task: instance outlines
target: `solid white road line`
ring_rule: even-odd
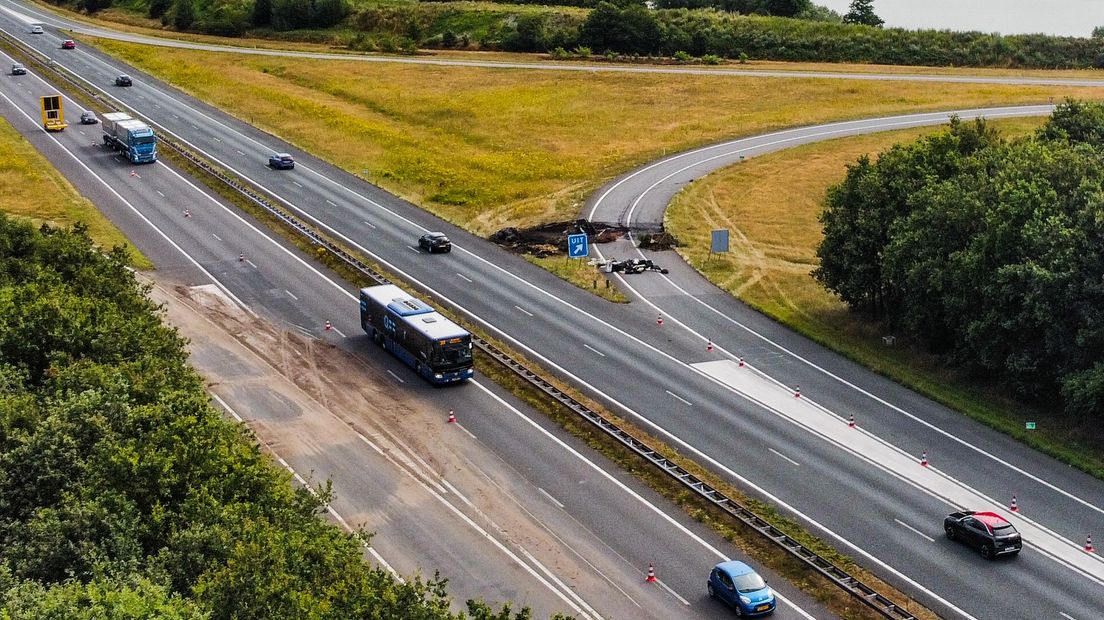
[[[389,369],[386,372],[389,374],[395,379],[401,383],[405,383],[405,380],[402,379]]]
[[[515,308],[530,317],[534,317],[534,314],[520,307],[521,306],[514,305]]]
[[[285,289],[285,293],[292,298],[292,299],[297,301],[298,299],[298,297],[289,291],[290,290]]]
[[[537,487],[537,490],[559,508],[562,509],[564,508],[564,504],[559,501],[546,491],[543,488]]]
[[[722,561],[727,561],[731,558],[684,526],[660,508],[649,501],[598,465],[557,437],[485,386],[474,380],[470,382],[476,386],[514,415],[533,428],[535,432],[544,436],[631,497],[682,534]],[[812,616],[799,607],[792,601],[776,592],[777,598],[807,620],[815,620]]]
[[[473,283],[473,280],[463,275],[464,274],[457,273],[456,275],[460,278],[468,282],[469,283]]]
[[[382,566],[389,572],[401,583],[405,583],[404,578],[372,547],[364,540],[360,538],[359,533],[347,523],[345,519],[331,506],[327,505],[326,509],[346,530],[356,535],[366,549],[376,560]],[[272,453],[278,460],[304,487],[317,496],[315,492],[297,472],[268,444],[264,444],[266,449]],[[230,413],[238,423],[243,423],[241,416],[216,393],[209,392],[213,399],[217,401],[223,409]]]
[[[222,240],[217,234],[213,233],[211,233],[213,238],[214,237],[217,240],[221,242]]]

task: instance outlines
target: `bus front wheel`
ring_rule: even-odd
[[[383,336],[377,330],[373,329],[372,336],[374,342],[379,346],[383,346]]]

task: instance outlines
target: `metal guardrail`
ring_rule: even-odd
[[[728,497],[610,420],[559,389],[543,376],[484,339],[473,335],[473,341],[481,350],[524,380],[578,415],[616,441],[730,516],[758,532],[809,568],[844,590],[883,617],[898,620],[916,620],[915,616],[877,591],[783,532],[740,503]],[[185,147],[163,136],[170,132],[151,122],[156,127],[162,129],[160,142],[228,187],[242,195],[292,229],[359,272],[381,284],[392,283],[383,274],[328,239],[287,211],[281,208],[247,183],[225,173]],[[67,71],[48,60],[37,62],[55,73],[66,82],[109,107],[117,107],[105,100],[95,91],[69,76]],[[23,43],[2,32],[3,36],[22,48]]]

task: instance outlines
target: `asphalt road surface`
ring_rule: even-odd
[[[16,36],[231,169],[265,187],[306,218],[469,317],[681,450],[783,510],[945,615],[985,618],[1065,615],[1079,620],[1098,616],[1104,564],[1096,555],[1077,554],[1086,534],[1104,522],[1104,485],[858,368],[756,315],[709,309],[736,302],[699,282],[687,268],[670,281],[688,284],[663,298],[668,322],[658,328],[655,307],[645,303],[618,305],[598,300],[486,242],[436,220],[420,210],[135,71],[135,87],[121,90],[109,86],[115,74],[127,68],[91,50],[58,51],[58,34]],[[941,537],[941,517],[967,500],[972,508],[1001,509],[1013,493],[1024,509],[1016,524],[1039,534],[1015,561],[989,564]],[[413,246],[418,235],[429,229],[446,231],[455,241],[451,255],[425,256]],[[841,423],[852,412],[862,421],[860,433],[842,438],[817,424],[806,407],[810,401],[821,406],[822,417]],[[263,166],[269,151],[292,151],[299,163],[294,171],[274,172]],[[755,380],[734,376],[725,365],[743,355]],[[873,439],[885,452],[874,458],[855,447]],[[801,384],[800,406],[776,401]],[[932,467],[916,474],[920,451],[931,450]],[[640,287],[659,281],[656,274],[643,274]],[[19,24],[0,16],[0,24],[9,31]],[[707,352],[707,339],[719,346]]]
[[[386,425],[372,415],[383,398],[369,392],[362,412],[337,387],[326,385],[312,395],[253,369],[264,366],[229,336],[202,341],[195,363],[218,382],[213,390],[234,414],[247,420],[278,459],[305,480],[334,480],[334,518],[375,531],[369,556],[405,575],[443,573],[457,602],[471,597],[533,606],[537,618],[561,611],[579,617],[722,618],[729,612],[705,596],[704,581],[712,564],[737,554],[722,540],[496,386],[480,380],[450,389],[433,389],[359,333],[355,290],[333,275],[164,164],[133,166],[101,145],[100,127],[74,124],[59,134],[46,134],[37,123],[38,96],[55,91],[31,75],[0,77],[0,111],[127,235],[158,267],[157,278],[165,288],[207,292],[234,308],[246,338],[257,338],[269,322],[287,326],[292,336],[279,352],[332,362],[333,355],[309,356],[313,336],[365,361],[369,370],[344,380],[379,386],[395,404],[387,412],[410,426]],[[769,571],[764,572],[785,600],[778,612],[784,618],[831,617],[822,607]],[[658,584],[644,583],[648,563],[657,565]],[[454,408],[462,423],[447,426],[445,412]],[[66,98],[71,122],[81,106]]]

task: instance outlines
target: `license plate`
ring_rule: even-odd
[[[756,611],[765,611],[769,609],[771,605],[767,604],[761,604],[763,605],[759,605],[756,609]]]

